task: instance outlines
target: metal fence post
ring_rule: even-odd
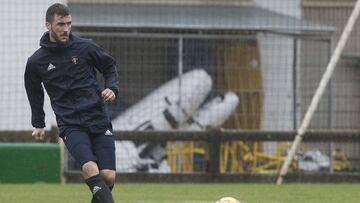
[[[220,175],[220,155],[221,135],[219,131],[220,130],[210,130],[209,133],[209,138],[208,142],[209,150],[209,160],[208,171],[210,174],[211,181],[216,181],[218,176]]]

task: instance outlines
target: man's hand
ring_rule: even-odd
[[[43,140],[45,135],[45,129],[43,128],[35,128],[32,134],[33,137],[37,140]]]
[[[107,88],[106,89],[102,91],[102,96],[105,101],[107,102],[111,101],[110,102],[115,100],[116,97],[115,94],[111,89]]]

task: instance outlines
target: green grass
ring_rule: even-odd
[[[140,184],[118,183],[113,191],[114,197],[117,203],[211,203],[223,196],[232,196],[238,198],[243,203],[356,203],[360,202],[360,184],[286,184],[281,186],[277,186],[273,184]],[[9,203],[90,203],[90,192],[85,184],[66,184],[62,185],[56,184],[42,184],[0,184],[0,202]]]

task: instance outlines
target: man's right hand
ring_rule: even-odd
[[[43,140],[45,135],[45,129],[43,128],[35,128],[32,134],[33,137],[37,140]]]

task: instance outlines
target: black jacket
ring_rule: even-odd
[[[58,44],[49,41],[49,34],[47,31],[42,37],[40,41],[40,48],[28,59],[24,76],[25,80],[25,86],[32,112],[32,127],[41,128],[45,127],[43,106],[44,102],[44,93],[42,83],[50,98],[52,107],[55,113],[57,122],[60,132],[68,126],[77,126],[86,128],[92,132],[104,132],[111,126],[110,121],[101,93],[102,90],[98,82],[96,75],[96,69],[103,75],[104,81],[104,87],[113,90],[117,97],[118,94],[118,80],[115,60],[106,53],[98,46],[90,40],[77,37],[71,34],[67,44]]]

